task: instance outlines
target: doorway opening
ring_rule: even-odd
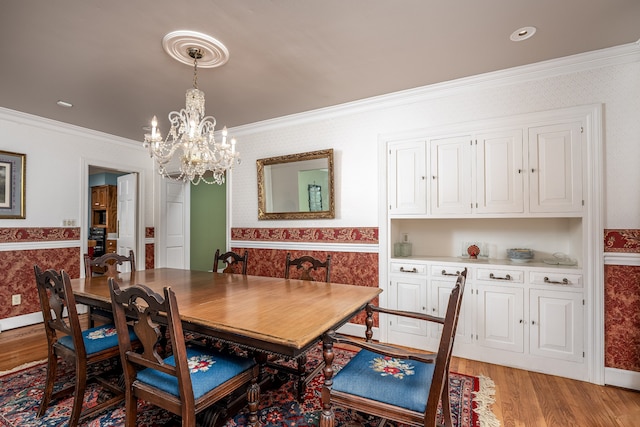
[[[112,252],[128,256],[129,250],[133,250],[138,261],[139,269],[144,269],[145,262],[144,241],[140,233],[140,205],[139,200],[141,175],[140,171],[124,170],[116,167],[100,165],[89,161],[86,165],[86,180],[84,186],[84,205],[81,223],[82,253],[94,256],[98,256],[108,252]]]

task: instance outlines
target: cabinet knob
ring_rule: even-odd
[[[433,180],[436,180],[437,178],[434,174],[432,177]]]
[[[535,171],[534,167],[533,169],[532,167],[531,172],[534,173]]]
[[[531,323],[533,325],[537,324],[536,323],[536,322],[532,320]]]

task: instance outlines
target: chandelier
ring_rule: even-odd
[[[148,149],[151,157],[155,159],[158,166],[158,171],[163,177],[184,182],[189,181],[195,185],[204,182],[208,184],[223,184],[226,171],[232,169],[233,165],[240,162],[239,153],[235,150],[236,138],[227,139],[227,127],[223,128],[220,141],[216,141],[214,134],[216,122],[215,118],[211,116],[205,116],[205,93],[197,88],[197,61],[203,57],[203,51],[196,47],[189,47],[186,52],[193,60],[194,67],[193,88],[186,90],[186,107],[178,111],[173,111],[168,114],[171,127],[165,140],[161,135],[155,115],[151,123],[151,134],[145,134],[143,146]],[[179,172],[172,170],[177,159],[179,163]]]

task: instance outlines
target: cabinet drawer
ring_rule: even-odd
[[[477,280],[484,280],[493,282],[508,283],[524,283],[524,271],[520,270],[508,270],[485,268],[487,269],[482,268],[477,270]]]
[[[391,274],[409,274],[422,275],[426,276],[427,272],[426,264],[415,263],[403,262],[391,262]]]
[[[572,287],[582,287],[583,285],[582,274],[570,274],[559,272],[530,272],[530,284],[541,285],[565,286]]]
[[[464,266],[456,265],[432,265],[431,268],[431,276],[439,278],[449,278],[456,279],[457,275],[463,272],[465,268]]]

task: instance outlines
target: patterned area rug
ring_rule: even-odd
[[[66,426],[72,403],[71,398],[67,398],[50,407],[42,418],[36,418],[45,378],[46,363],[38,363],[0,375],[0,427],[20,427],[43,426],[51,427]],[[313,379],[307,388],[306,395],[303,403],[299,403],[294,397],[294,382],[289,381],[276,390],[271,390],[261,393],[259,418],[263,426],[278,426],[297,427],[318,426],[320,410],[320,394],[323,378],[321,374]],[[500,425],[489,408],[493,400],[493,382],[485,377],[475,377],[452,373],[450,380],[451,403],[454,416],[454,427],[491,427]],[[148,427],[173,426],[180,425],[180,420],[165,411],[139,401],[138,408],[138,426]],[[360,425],[367,427],[377,425],[378,419],[348,410],[335,407],[336,426],[347,426]],[[124,405],[122,405],[86,422],[83,426],[100,427],[122,426],[124,421]],[[245,411],[241,410],[237,415],[226,420],[225,427],[246,426]],[[346,350],[336,349],[334,362],[341,367],[355,354]],[[100,391],[97,386],[85,395],[85,406],[95,405]],[[320,359],[320,351],[315,351],[309,358],[309,363],[317,363]],[[72,380],[73,367],[63,369],[66,379]]]

